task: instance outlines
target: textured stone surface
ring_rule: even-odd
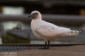
[[[60,56],[85,56],[85,45],[79,45],[75,46],[64,46],[58,47],[60,46],[56,47],[52,47],[49,49],[44,49],[32,48],[25,50],[11,51],[0,52],[0,56],[57,56],[55,55]]]

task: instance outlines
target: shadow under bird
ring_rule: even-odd
[[[49,48],[50,40],[56,40],[62,37],[69,36],[75,36],[79,34],[79,31],[75,30],[72,30],[69,28],[64,27],[53,24],[49,22],[43,20],[42,17],[41,13],[39,11],[35,10],[36,11],[32,11],[30,17],[31,15],[32,20],[31,23],[31,27],[32,31],[36,37],[38,37],[40,39],[45,40],[45,46],[42,48],[48,49]]]

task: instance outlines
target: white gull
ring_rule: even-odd
[[[49,44],[49,40],[54,40],[58,39],[62,37],[69,36],[75,36],[79,34],[79,31],[75,30],[72,30],[69,28],[58,26],[49,22],[43,20],[42,17],[41,13],[38,11],[32,11],[31,14],[32,19],[31,23],[31,27],[32,31],[34,34],[36,36],[40,39],[42,39],[46,41],[46,45],[48,46]],[[47,48],[47,47],[46,47],[46,48]]]

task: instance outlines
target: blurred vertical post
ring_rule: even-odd
[[[85,9],[81,9],[80,11],[80,15],[83,16],[85,16]]]
[[[0,34],[0,44],[2,44],[2,38]]]
[[[0,34],[0,44],[2,44],[2,35]],[[1,28],[3,28],[1,24],[0,25],[0,32],[4,29]],[[0,6],[0,13],[2,13],[2,8],[4,7]]]
[[[80,11],[80,15],[83,16],[85,16],[85,9],[81,9]],[[82,24],[81,26],[81,30],[84,31],[85,31],[85,24]]]
[[[0,44],[3,44],[2,39],[4,38],[2,37],[4,34],[4,30],[2,24],[0,22]]]

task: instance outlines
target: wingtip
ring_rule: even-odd
[[[73,34],[76,36],[79,35],[80,31],[75,30],[74,32],[73,30]]]

